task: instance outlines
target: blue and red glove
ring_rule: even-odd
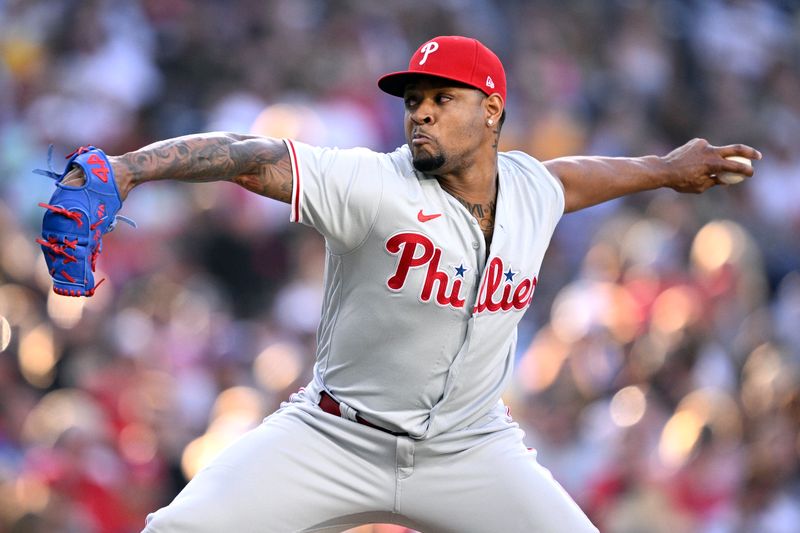
[[[102,238],[105,233],[112,231],[118,219],[126,221],[135,227],[134,223],[127,218],[116,215],[122,205],[110,162],[102,150],[89,146],[80,148],[70,155],[63,173],[59,174],[52,171],[37,170],[33,171],[56,180],[56,190],[48,203],[38,203],[47,210],[43,219],[41,237],[35,240],[41,245],[53,283],[54,293],[70,296],[92,296],[102,280],[95,285],[94,274],[97,258],[102,250]],[[84,184],[76,187],[64,185],[60,182],[74,166],[81,167],[85,176]]]

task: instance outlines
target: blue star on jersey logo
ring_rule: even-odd
[[[513,279],[516,274],[516,272],[512,272],[511,268],[509,267],[508,271],[504,273],[504,275],[506,279],[506,281],[511,282],[513,283]]]
[[[465,267],[461,264],[457,267],[453,267],[455,271],[455,275],[459,277],[464,278],[464,274],[469,269]]]

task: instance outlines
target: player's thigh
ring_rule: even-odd
[[[534,452],[527,450],[521,441],[522,433],[517,429],[506,429],[463,452],[439,457],[418,455],[414,470],[403,493],[403,512],[427,526],[426,532],[484,533],[494,531],[536,533],[597,533],[596,529],[575,502],[553,478],[549,471],[538,463]]]
[[[290,407],[278,412],[234,443],[209,465],[198,473],[171,504],[148,517],[145,533],[203,532],[235,531],[239,533],[273,531],[303,531],[323,523],[336,523],[339,518],[369,510],[380,503],[380,486],[393,486],[389,472],[370,457],[357,453],[364,443],[359,441],[349,442],[337,429],[344,420],[323,413],[320,417],[313,417],[307,412]]]

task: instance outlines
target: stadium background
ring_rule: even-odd
[[[99,268],[107,280],[92,299],[68,299],[53,294],[35,239],[51,183],[29,172],[46,166],[47,145],[55,143],[55,165],[77,145],[92,143],[117,154],[169,136],[214,130],[250,131],[322,144],[389,150],[402,143],[401,102],[376,90],[377,75],[404,67],[414,46],[437,34],[466,34],[483,40],[504,60],[509,78],[508,113],[501,147],[523,149],[542,159],[571,154],[634,155],[661,154],[697,135],[716,143],[749,142],[764,153],[754,180],[694,197],[658,190],[565,216],[555,234],[532,306],[521,325],[517,373],[506,400],[545,464],[605,532],[797,533],[800,529],[800,237],[800,14],[795,2],[744,0],[491,1],[157,0],[0,0],[0,532],[139,532],[146,513],[166,503],[217,449],[254,425],[310,378],[325,246],[312,230],[288,224],[288,207],[226,184],[155,183],[134,191],[122,212],[140,224],[108,235]],[[388,526],[366,526],[359,531],[398,531]]]

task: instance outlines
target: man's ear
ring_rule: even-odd
[[[504,107],[504,103],[501,96],[495,92],[484,100],[484,105],[486,113],[486,118],[487,120],[491,119],[494,124],[499,124]]]

